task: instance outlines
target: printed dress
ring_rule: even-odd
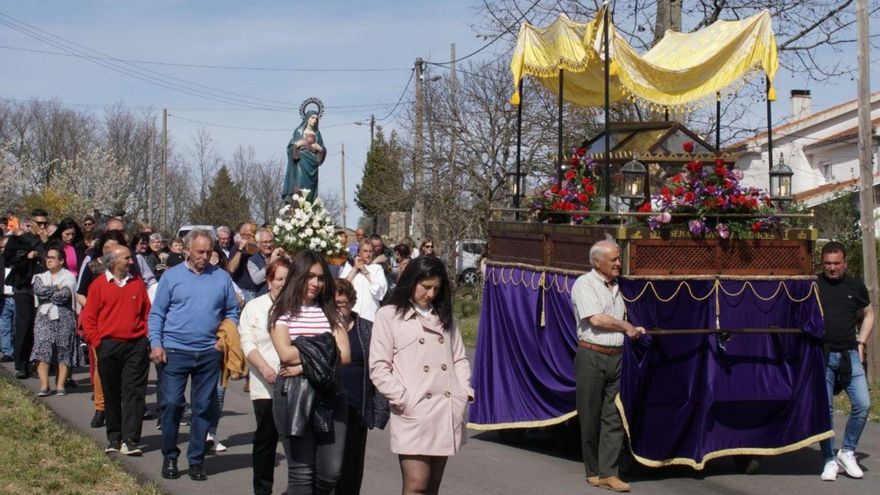
[[[72,302],[73,293],[70,287],[47,284],[43,281],[43,277],[37,276],[34,280],[34,293],[37,303],[37,309],[34,326],[34,344],[30,359],[50,363],[58,363],[73,367],[78,366],[82,360],[81,351],[78,344],[75,332],[76,328],[76,317],[72,309]]]

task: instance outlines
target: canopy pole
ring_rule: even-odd
[[[520,201],[522,184],[521,177],[521,157],[522,135],[522,123],[523,91],[524,78],[520,78],[518,89],[519,103],[517,110],[517,134],[516,157],[516,174],[515,178],[516,184],[514,194],[514,208],[520,208]],[[517,220],[519,220],[519,212],[516,215]]]
[[[564,70],[559,68],[558,114],[558,148],[556,172],[557,179],[557,183],[561,184],[563,177],[562,167],[564,158],[563,153],[563,92]]]
[[[720,92],[716,92],[716,127],[715,132],[716,136],[716,154],[720,154],[721,150],[720,139],[720,134],[721,104],[721,96]]]
[[[769,178],[769,171],[772,170],[774,165],[773,160],[773,147],[772,124],[772,115],[770,94],[771,84],[768,76],[765,80],[766,82],[766,97],[767,125],[768,159],[768,191],[772,186],[772,182]]]
[[[664,107],[664,121],[669,121],[669,109],[668,107]]]
[[[610,211],[611,181],[611,176],[610,172],[611,166],[610,133],[610,69],[609,46],[609,5],[606,4],[604,14],[603,42],[604,47],[604,133],[605,164],[603,181],[605,190],[605,212]]]

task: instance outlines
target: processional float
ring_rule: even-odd
[[[622,246],[623,274],[620,284],[630,322],[649,329],[647,337],[626,343],[618,403],[634,460],[648,466],[683,464],[701,470],[710,459],[734,455],[773,455],[795,450],[832,436],[824,379],[822,345],[823,320],[811,258],[816,237],[811,215],[782,213],[780,205],[791,199],[790,174],[774,174],[770,116],[778,59],[770,14],[766,10],[741,21],[719,21],[691,34],[668,32],[656,46],[641,56],[615,31],[609,11],[603,7],[591,22],[577,23],[562,15],[546,28],[522,25],[511,64],[514,86],[511,103],[521,108],[527,101],[522,88],[528,76],[559,96],[559,126],[555,183],[522,205],[521,118],[519,122],[513,208],[498,208],[489,224],[489,247],[473,377],[476,399],[470,410],[470,427],[482,430],[541,427],[561,423],[576,415],[573,359],[578,345],[570,291],[575,279],[589,268],[588,251],[593,242],[611,237]],[[720,102],[723,95],[755,75],[765,79],[771,194],[740,185],[743,175],[720,149]],[[562,102],[605,109],[605,132],[566,153],[562,139]],[[714,99],[717,113],[714,146],[676,122],[668,122],[668,112],[695,109]],[[632,101],[666,116],[666,122],[610,123],[610,104]],[[612,209],[612,199],[629,204],[633,212]]]

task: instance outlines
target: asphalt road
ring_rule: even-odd
[[[459,454],[449,460],[441,491],[451,494],[534,494],[547,495],[601,492],[586,485],[580,460],[562,444],[570,444],[574,439],[564,433],[552,435],[546,430],[527,431],[521,438],[503,440],[498,433],[471,431],[469,441]],[[800,495],[835,493],[861,495],[880,492],[880,424],[869,423],[861,440],[858,456],[866,474],[864,480],[852,480],[842,475],[833,484],[820,481],[821,461],[816,446],[780,456],[763,458],[759,474],[739,475],[729,459],[716,460],[700,473],[687,468],[646,469],[629,478],[634,492],[655,494],[712,493],[718,494],[793,493]],[[163,480],[159,474],[161,465],[160,437],[154,421],[145,421],[142,442],[144,457],[134,458],[111,454],[121,460],[129,470],[142,478],[156,480],[169,494],[204,495],[251,493],[251,441],[254,424],[251,404],[240,382],[231,382],[226,395],[225,411],[220,424],[220,438],[229,448],[227,452],[209,456],[205,463],[209,478],[207,482],[194,482],[187,477],[185,455],[188,426],[180,428],[181,468],[183,475],[179,480]],[[386,432],[375,430],[369,434],[362,494],[367,495],[400,493],[400,476],[396,458],[389,452],[389,440]],[[104,429],[92,429],[89,425],[93,412],[87,373],[81,372],[74,375],[80,385],[64,397],[53,396],[39,399],[71,426],[87,433],[103,447],[105,443]],[[284,493],[286,485],[286,463],[279,445],[275,478],[275,493]],[[35,394],[38,388],[36,377],[20,382]],[[155,400],[152,377],[147,405]],[[2,371],[12,375],[11,364],[2,364]],[[836,418],[838,433],[842,427],[842,418]]]

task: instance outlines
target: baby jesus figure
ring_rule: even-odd
[[[316,141],[317,137],[315,131],[310,129],[306,129],[303,133],[303,137],[299,144],[301,148],[306,148],[316,154],[321,152],[322,148]]]

